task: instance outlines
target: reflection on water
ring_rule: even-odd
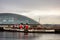
[[[52,34],[44,33],[27,33],[15,32],[0,32],[0,40],[60,40],[60,34],[54,34],[50,33]]]

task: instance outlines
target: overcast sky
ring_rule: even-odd
[[[45,23],[54,24],[60,24],[60,0],[0,0],[0,13],[14,13],[27,16],[37,21],[39,21],[39,16],[40,18],[40,23],[45,24],[43,23],[47,24]]]

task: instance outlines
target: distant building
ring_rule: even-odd
[[[39,24],[39,23],[32,19],[25,16],[20,15],[16,14],[8,13],[0,13],[0,26],[5,25],[10,25],[15,24],[13,25],[17,24],[21,24],[20,23],[26,24],[27,23],[31,25],[35,25]]]
[[[24,24],[28,23],[29,24],[39,24],[39,23],[32,19],[25,16],[20,15],[16,14],[8,13],[0,13],[0,24],[18,24],[23,23]]]

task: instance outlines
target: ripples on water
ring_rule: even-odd
[[[27,33],[15,32],[0,32],[0,40],[60,40],[60,34],[47,33]]]

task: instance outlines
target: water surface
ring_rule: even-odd
[[[60,34],[48,33],[27,33],[15,32],[0,32],[0,40],[60,40]]]

